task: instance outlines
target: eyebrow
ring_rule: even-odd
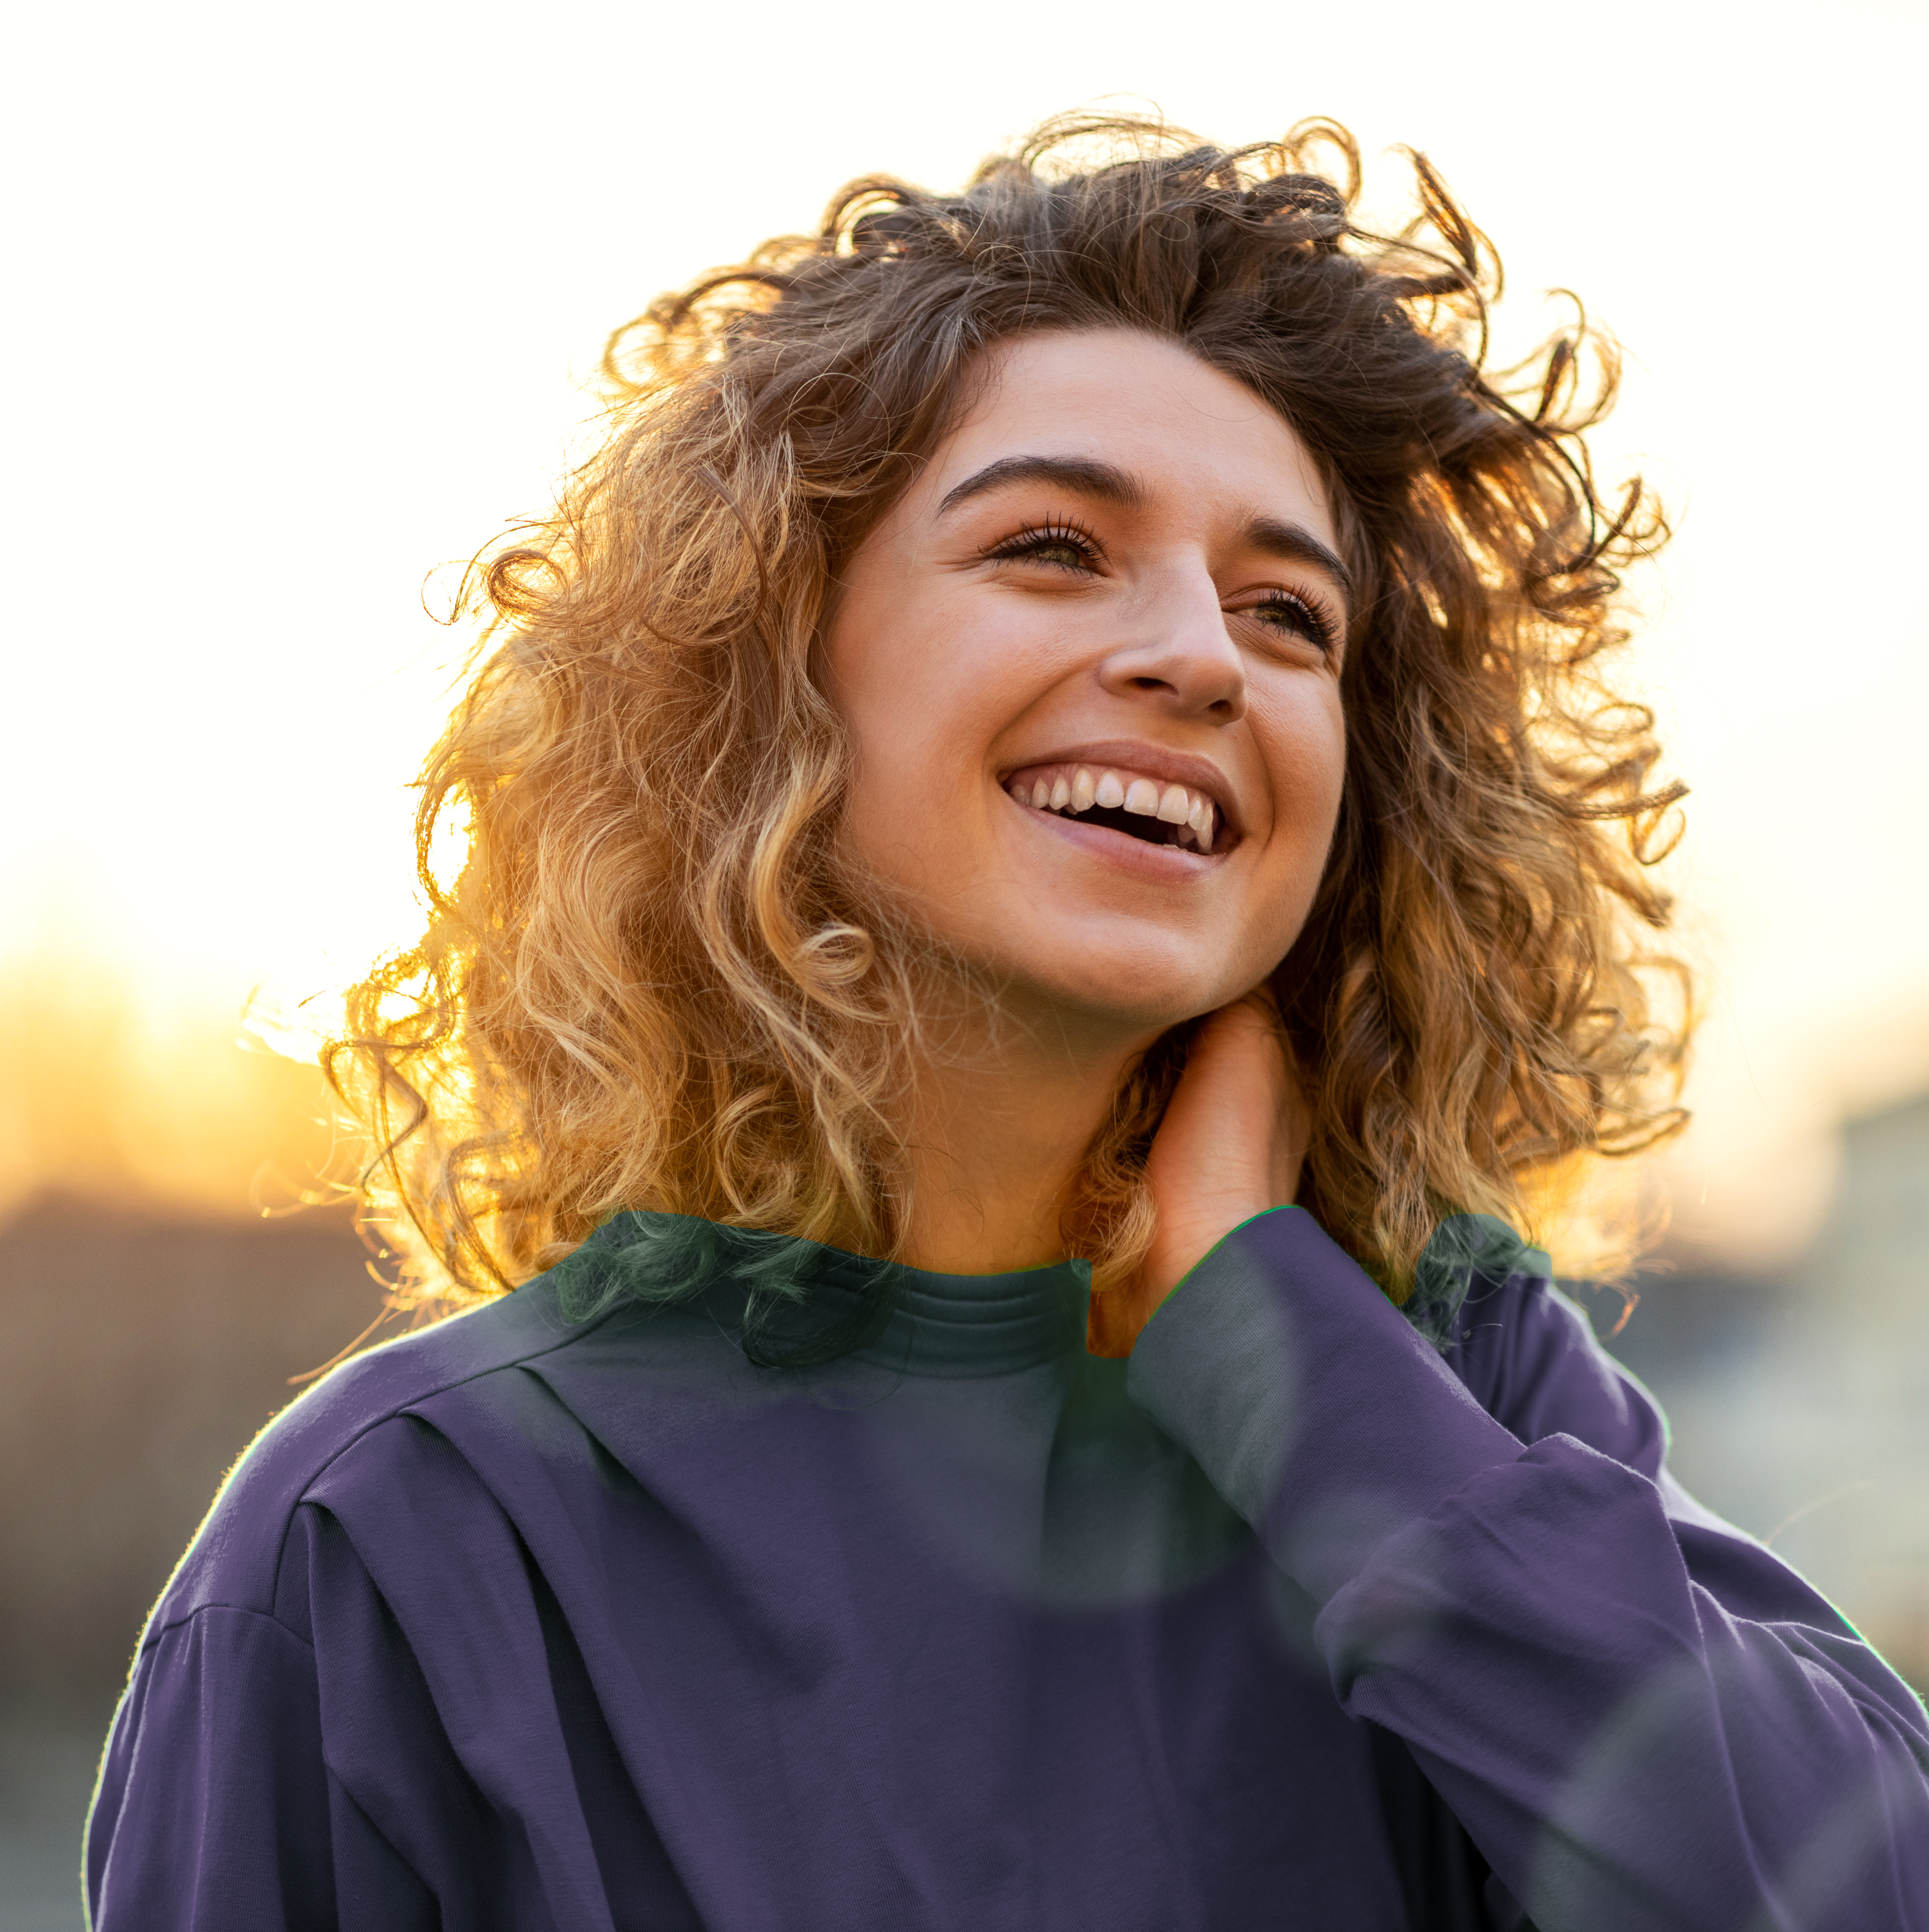
[[[990,491],[1016,484],[1043,483],[1078,492],[1086,496],[1127,509],[1143,506],[1148,493],[1137,479],[1116,466],[1091,459],[1027,454],[999,458],[963,480],[947,493],[936,512],[941,518],[962,504]],[[1333,549],[1301,525],[1260,514],[1249,520],[1242,535],[1245,545],[1267,556],[1316,568],[1328,575],[1349,600],[1353,590],[1352,573]]]
[[[1253,518],[1243,532],[1246,545],[1269,556],[1317,568],[1331,578],[1349,602],[1354,592],[1352,574],[1341,558],[1331,548],[1301,525],[1263,516]]]
[[[936,513],[941,517],[964,502],[988,491],[1016,483],[1044,483],[1075,490],[1088,496],[1125,508],[1137,508],[1143,502],[1146,492],[1135,478],[1113,465],[1088,459],[1035,455],[1014,455],[996,460],[956,485],[944,498]]]

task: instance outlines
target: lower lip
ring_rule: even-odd
[[[1155,844],[1107,826],[1086,824],[1011,800],[1011,803],[1029,820],[1121,870],[1160,881],[1180,882],[1198,878],[1223,862],[1225,853],[1203,854],[1171,845]]]

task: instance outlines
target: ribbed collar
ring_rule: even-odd
[[[826,1330],[851,1322],[879,1283],[888,1285],[891,1311],[881,1330],[841,1357],[937,1378],[1013,1375],[1083,1350],[1091,1279],[1089,1263],[1072,1260],[1026,1270],[984,1275],[942,1274],[865,1258],[800,1239],[783,1242],[687,1216],[631,1210],[599,1227],[579,1252],[637,1278],[634,1300],[647,1304],[660,1265],[669,1280],[682,1267],[692,1273],[685,1303],[700,1302],[708,1314],[767,1356],[780,1356]],[[781,1283],[803,1291],[795,1299],[779,1292]]]

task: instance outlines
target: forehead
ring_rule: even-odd
[[[987,353],[961,415],[934,452],[905,508],[930,514],[957,484],[990,464],[1015,455],[1044,455],[1107,464],[1132,476],[1152,511],[1289,515],[1331,544],[1337,541],[1326,490],[1315,460],[1289,422],[1252,390],[1170,340],[1125,328],[1032,334],[1000,345]]]

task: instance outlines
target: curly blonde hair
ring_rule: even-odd
[[[1645,870],[1675,787],[1652,788],[1653,718],[1605,682],[1619,566],[1661,539],[1661,516],[1636,483],[1610,508],[1595,494],[1583,440],[1615,392],[1613,347],[1580,324],[1510,371],[1484,366],[1498,261],[1421,157],[1413,224],[1391,237],[1357,226],[1358,149],[1332,123],[1304,123],[1279,142],[1228,152],[1145,122],[1053,122],[951,196],[867,178],[840,193],[815,236],[784,237],[655,302],[608,345],[608,434],[548,515],[472,568],[460,608],[486,620],[471,682],[423,771],[417,838],[427,930],[357,986],[324,1065],[375,1141],[367,1196],[412,1248],[416,1297],[489,1294],[553,1262],[615,1210],[643,1206],[888,1256],[901,1243],[908,1204],[897,1106],[915,1026],[918,934],[892,928],[840,862],[838,832],[851,754],[817,674],[821,627],[837,574],[953,422],[988,349],[1030,331],[1131,327],[1176,340],[1276,407],[1320,464],[1359,591],[1343,688],[1349,756],[1338,832],[1317,902],[1274,982],[1316,1107],[1303,1200],[1398,1301],[1443,1216],[1480,1211],[1531,1222],[1532,1190],[1582,1155],[1631,1152],[1672,1130],[1688,1018],[1652,1011],[1640,932],[1667,923],[1668,902]],[[1186,1047],[1179,1028],[1132,1071],[1064,1209],[1067,1249],[1090,1258],[1100,1291],[1131,1276],[1152,1233],[1143,1159]],[[466,860],[448,882],[429,862],[440,830],[466,818]]]

